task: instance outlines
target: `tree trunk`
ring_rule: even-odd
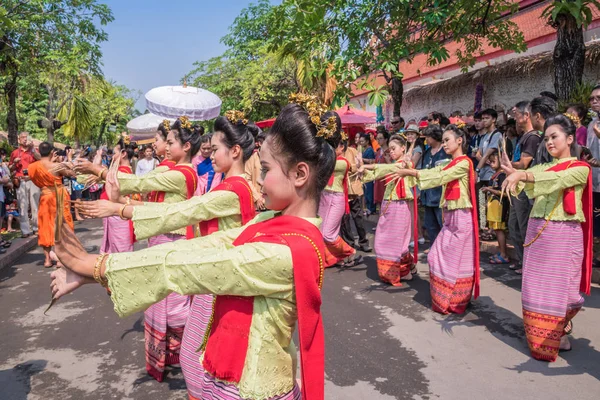
[[[13,147],[18,147],[18,130],[17,107],[16,101],[17,99],[17,77],[15,74],[10,81],[6,83],[4,88],[7,99],[8,106],[6,119],[7,123],[8,137],[9,144]]]
[[[391,94],[394,105],[393,115],[399,117],[401,114],[401,109],[403,98],[403,86],[402,79],[394,76],[391,80]]]
[[[54,143],[54,129],[51,125],[51,127],[46,129],[47,131],[47,141],[52,144]],[[51,122],[52,124],[52,121]]]
[[[578,26],[574,17],[566,14],[559,14],[556,19],[555,26],[557,30],[557,39],[553,54],[554,70],[554,83],[555,93],[561,102],[567,101],[578,84],[582,83],[585,61],[585,54],[586,50],[584,40],[582,27]]]

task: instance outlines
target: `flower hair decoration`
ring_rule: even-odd
[[[184,116],[179,117],[179,118],[181,125],[181,127],[188,130],[192,128],[192,125],[188,117]]]
[[[131,139],[129,135],[125,132],[122,133],[123,144],[127,146],[128,145],[131,143]]]
[[[168,119],[164,119],[162,123],[163,124],[163,128],[167,130],[167,131],[170,130],[170,125],[171,127],[170,121]]]
[[[249,120],[245,118],[245,114],[241,111],[235,110],[230,110],[224,113],[225,116],[231,123],[236,124],[240,121],[241,121],[243,125],[247,125],[248,121]]]
[[[348,136],[346,132],[342,130],[340,133],[341,133],[342,140],[344,141],[348,140]]]
[[[337,129],[337,120],[335,116],[332,116],[321,122],[322,115],[327,112],[327,107],[320,102],[316,96],[298,93],[296,94],[290,94],[289,99],[290,103],[294,103],[300,105],[308,112],[310,120],[317,127],[317,137],[321,137],[328,139],[334,135]]]
[[[460,120],[458,121],[457,121],[455,125],[456,125],[457,128],[462,129],[466,126],[465,122]]]
[[[571,113],[564,113],[564,116],[570,119],[576,125],[580,123],[581,121],[579,117]]]

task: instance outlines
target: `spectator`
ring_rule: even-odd
[[[588,129],[583,123],[587,115],[587,111],[586,107],[582,104],[578,103],[579,104],[570,104],[565,115],[571,119],[576,127],[576,140],[578,145],[583,146],[587,146],[587,141]]]
[[[40,155],[34,149],[32,140],[29,140],[29,132],[20,132],[18,139],[19,147],[12,152],[9,163],[10,169],[13,175],[13,183],[16,188],[17,201],[19,206],[20,224],[23,239],[37,233],[38,227],[37,223],[38,213],[38,207],[40,196],[40,190],[30,179],[28,175],[28,168],[30,164],[40,159]],[[29,209],[31,209],[31,225],[29,219]]]
[[[431,125],[436,125],[441,126],[441,125],[443,118],[445,118],[444,114],[437,112],[434,112],[430,113],[427,120],[430,126]]]
[[[600,161],[600,122],[598,116],[600,113],[600,85],[597,85],[593,90],[590,97],[590,105],[592,112],[597,113],[588,126],[587,139],[587,146],[589,149],[593,158]],[[592,168],[593,184],[593,203],[594,209],[600,208],[600,168]],[[600,236],[600,216],[598,213],[594,213],[594,237],[599,238]],[[597,267],[598,262],[596,259],[595,263]]]
[[[439,206],[442,193],[442,186],[435,188],[421,191],[421,203],[424,208],[424,215],[423,226],[427,232],[430,241],[434,242],[443,226],[442,214],[442,210]],[[429,126],[424,132],[428,147],[423,156],[423,169],[429,169],[434,168],[449,157],[442,148],[442,138],[443,132],[440,126],[435,124]]]
[[[544,127],[545,121],[556,114],[557,104],[551,97],[545,96],[533,98],[530,104],[529,111],[532,125],[540,134],[543,138]],[[553,160],[546,148],[545,144],[542,140],[537,149],[532,166],[549,162]]]
[[[512,163],[512,167],[516,169],[526,170],[532,166],[536,152],[541,143],[543,143],[541,134],[533,126],[530,111],[530,103],[527,101],[522,101],[513,106],[512,113],[516,122],[516,126],[519,137],[513,156]],[[510,266],[510,268],[520,274],[522,266],[524,250],[524,244],[526,236],[529,217],[532,208],[532,204],[526,196],[525,191],[521,191],[518,196],[512,196],[512,205],[509,210],[508,229],[509,227],[509,237],[515,249],[516,257],[515,263]]]
[[[223,174],[217,173],[214,171],[210,157],[212,153],[211,141],[212,133],[201,135],[201,144],[200,149],[197,154],[192,160],[192,164],[198,175],[198,184],[197,189],[194,195],[199,196],[204,194],[214,187],[218,186],[222,179]]]
[[[4,161],[6,156],[6,152],[4,149],[0,149],[0,216],[0,228],[2,228],[4,224],[4,220],[6,213],[7,200],[13,201],[7,197],[11,197],[5,195],[5,192],[9,193],[10,177],[10,173]],[[3,254],[7,251],[3,249],[10,246],[10,242],[0,238],[0,254]]]
[[[382,126],[383,129],[378,129],[376,138],[379,148],[375,154],[375,164],[386,164],[391,162],[388,145],[389,139],[389,135]],[[377,180],[373,182],[374,188],[374,202],[376,206],[382,203],[385,191],[385,183],[381,180]]]
[[[375,163],[375,152],[371,144],[370,136],[367,134],[362,134],[360,138],[360,145],[363,150],[362,157],[364,164],[371,164]],[[374,186],[372,181],[368,183],[364,184],[364,195],[366,206],[366,210],[367,214],[372,214],[376,213],[376,207],[374,201]]]
[[[358,180],[354,179],[349,184],[349,203],[350,213],[343,216],[340,234],[343,240],[351,246],[364,252],[371,252],[372,250],[369,243],[364,226],[364,221],[362,212],[363,194],[363,186]],[[347,140],[344,143],[344,157],[349,163],[357,168],[362,165],[362,159],[357,150],[349,146]],[[352,231],[351,220],[353,220],[355,225],[358,236],[358,247],[356,244],[354,235]]]
[[[142,176],[155,169],[157,165],[156,159],[153,158],[153,150],[151,146],[146,146],[143,150],[143,158],[138,161],[136,168],[136,173],[135,171],[136,176]]]
[[[390,122],[391,126],[390,128],[390,132],[395,133],[397,133],[404,129],[405,125],[405,121],[402,117],[398,116],[393,116],[395,117],[392,117]]]

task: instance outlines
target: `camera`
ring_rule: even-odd
[[[22,171],[24,176],[28,176],[28,169],[23,169],[23,171]]]

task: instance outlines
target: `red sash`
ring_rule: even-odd
[[[186,194],[186,199],[192,198],[196,190],[198,183],[198,177],[197,173],[191,166],[187,165],[175,165],[169,169],[181,172],[184,175],[187,193]],[[193,239],[195,236],[194,225],[186,226],[186,239]],[[163,202],[165,193],[163,192],[158,192],[163,195],[159,202]]]
[[[586,295],[590,295],[591,287],[592,266],[593,254],[593,216],[592,185],[592,174],[590,166],[586,163],[581,161],[572,160],[558,164],[546,170],[556,172],[565,170],[571,167],[587,167],[589,171],[587,182],[582,195],[582,206],[585,220],[582,224],[584,244],[584,253],[582,269],[582,276],[580,286],[580,291],[584,292]],[[566,214],[572,215],[576,215],[576,200],[574,186],[563,190],[563,208]]]
[[[243,231],[233,244],[239,246],[247,243],[260,242],[282,244],[288,246],[291,250],[297,311],[301,366],[302,392],[303,400],[324,400],[324,333],[320,310],[321,302],[320,286],[322,282],[325,247],[321,233],[314,225],[298,217],[280,216],[263,222],[251,225]],[[205,351],[203,364],[206,371],[218,379],[233,382],[240,382],[247,353],[252,317],[254,297],[228,296],[216,296],[213,323]]]
[[[130,235],[132,243],[136,243],[136,239],[134,231],[133,221],[129,219],[129,227]],[[127,166],[119,166],[118,171],[119,172],[127,174],[133,174],[131,167]],[[100,199],[105,200],[109,200],[108,196],[106,193],[105,189],[103,188],[102,193],[101,191]]]
[[[163,192],[162,196],[162,200],[158,202],[158,194],[161,192],[153,191],[152,191],[148,197],[148,200],[154,203],[162,203],[165,198],[165,194]],[[161,167],[166,167],[170,170],[171,169],[176,165],[175,162],[170,160],[164,159],[156,167],[156,168]]]
[[[243,226],[248,223],[256,214],[254,202],[251,189],[248,182],[242,176],[233,176],[226,179],[213,189],[210,191],[218,191],[225,190],[234,192],[238,197],[240,204],[240,213]],[[201,236],[206,236],[219,230],[218,223],[218,217],[210,220],[200,222],[200,232]]]
[[[474,231],[474,255],[475,259],[474,274],[475,281],[474,290],[474,299],[479,298],[480,288],[480,271],[479,248],[479,234],[478,229],[477,206],[478,204],[475,189],[475,182],[476,180],[472,160],[467,156],[463,155],[456,158],[443,168],[443,170],[447,170],[455,166],[461,161],[466,160],[469,164],[469,184],[470,198],[472,205],[471,211]],[[443,197],[447,200],[458,200],[460,197],[460,188],[458,179],[448,183]]]
[[[348,174],[350,170],[350,164],[348,160],[341,156],[336,158],[337,161],[342,160],[346,162],[347,166],[344,175],[342,183],[343,187],[343,191],[345,199],[345,214],[349,214],[350,210],[348,201],[349,199],[348,178]],[[332,186],[334,182],[335,176],[335,171],[331,176],[328,182],[327,186]]]

